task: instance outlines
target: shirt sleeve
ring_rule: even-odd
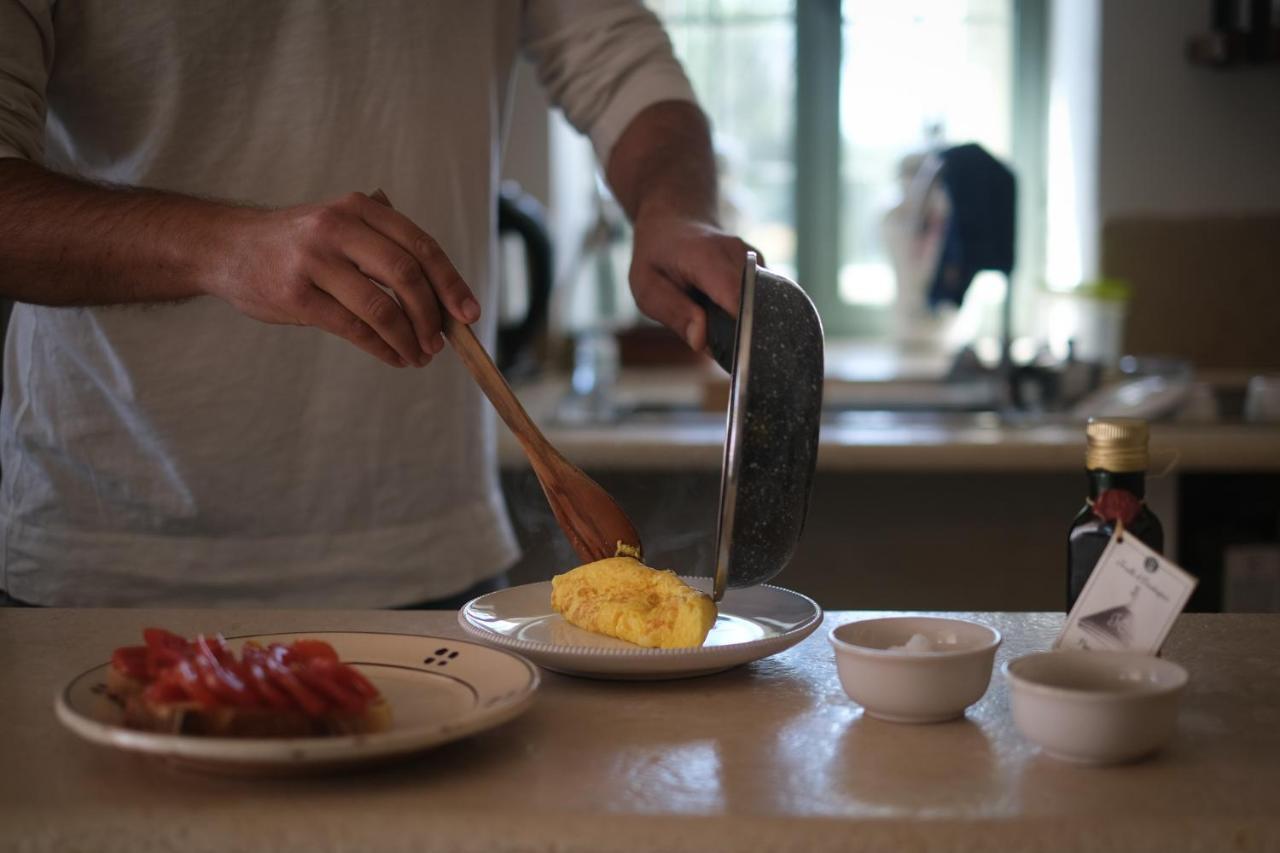
[[[52,0],[0,0],[0,158],[21,158],[39,162],[43,159],[46,107],[45,92],[53,61],[53,43]]]
[[[637,0],[526,0],[521,44],[554,104],[561,108],[569,122],[579,131],[589,135],[600,163],[607,164],[612,148],[634,117],[645,108],[657,102],[674,100],[696,102],[694,93],[659,20]]]

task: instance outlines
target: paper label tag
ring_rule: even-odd
[[[1195,577],[1147,546],[1135,536],[1118,530],[1106,547],[1069,615],[1065,626],[1053,647],[1060,649],[1080,649],[1132,651],[1154,654],[1160,649],[1174,621],[1185,605],[1198,581]]]

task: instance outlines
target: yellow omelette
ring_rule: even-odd
[[[718,610],[710,597],[684,583],[674,572],[647,567],[632,556],[617,556],[581,566],[552,578],[552,607],[573,625],[649,648],[681,648],[701,646],[715,621]]]

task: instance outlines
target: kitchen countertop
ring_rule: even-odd
[[[848,411],[825,414],[820,430],[818,469],[830,471],[934,471],[1078,472],[1083,469],[1084,424],[1060,418],[1011,423],[992,413]],[[569,424],[554,416],[568,392],[568,379],[544,379],[516,388],[525,406],[555,447],[579,467],[612,470],[720,470],[725,427],[722,414],[699,411],[698,374],[669,371],[631,371],[619,384],[623,401],[663,399],[676,406],[677,412],[624,417],[613,423]],[[1157,423],[1152,425],[1152,471],[1280,471],[1280,424],[1219,423]],[[498,424],[499,456],[502,467],[517,469],[527,465],[519,445],[505,428]]]
[[[998,425],[973,417],[914,418],[895,413],[863,413],[824,421],[820,427],[818,471],[1035,472],[1083,472],[1084,463],[1084,424]],[[579,427],[549,425],[543,429],[549,441],[580,468],[606,470],[706,470],[718,473],[723,460],[724,420],[706,418],[661,424],[646,420]],[[1188,472],[1280,472],[1280,427],[1232,425],[1173,425],[1152,425],[1151,454],[1153,471]],[[528,465],[516,441],[503,429],[498,437],[501,467],[517,469]]]
[[[829,627],[873,614],[829,613],[826,626],[786,654],[717,675],[681,681],[624,684],[547,675],[531,711],[509,724],[396,765],[345,775],[247,780],[201,775],[83,743],[60,727],[51,709],[55,690],[123,644],[136,643],[141,627],[156,624],[186,633],[219,629],[228,634],[294,630],[380,630],[462,637],[453,612],[22,610],[0,609],[0,672],[5,686],[0,715],[0,848],[26,851],[88,849],[143,851],[513,850],[597,851],[752,850],[1259,850],[1280,845],[1280,615],[1183,615],[1166,646],[1166,655],[1191,671],[1176,741],[1154,760],[1111,768],[1082,768],[1040,756],[1013,728],[1001,676],[963,722],[906,727],[865,718],[840,690],[826,637]],[[1047,646],[1063,621],[1060,614],[971,613],[1005,632],[997,662]]]

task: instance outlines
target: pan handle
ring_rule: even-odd
[[[703,309],[707,317],[707,344],[713,358],[728,374],[733,372],[734,351],[737,334],[737,321],[704,293],[693,287],[689,292],[693,301]]]

